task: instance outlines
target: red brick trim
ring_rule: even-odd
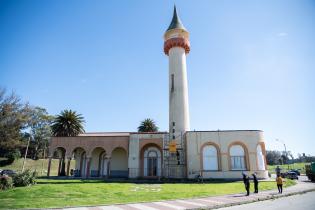
[[[178,38],[174,38],[168,39],[168,40],[164,42],[164,52],[167,56],[169,54],[169,50],[174,47],[181,47],[185,49],[185,53],[188,54],[190,50],[190,44],[189,40],[186,39],[181,37],[176,37]]]

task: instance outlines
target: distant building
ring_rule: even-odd
[[[172,21],[164,35],[164,52],[169,58],[169,133],[165,132],[142,133],[136,132],[123,132],[85,133],[75,137],[52,137],[49,148],[49,156],[48,177],[50,174],[51,160],[56,153],[60,159],[59,166],[59,175],[65,175],[69,176],[71,160],[75,159],[74,177],[115,177],[138,178],[186,178],[193,179],[200,175],[204,178],[241,178],[241,172],[256,172],[258,178],[267,178],[265,145],[263,137],[263,131],[255,130],[199,131],[190,131],[188,89],[186,62],[186,56],[190,50],[189,34],[181,22],[174,7],[174,12]]]

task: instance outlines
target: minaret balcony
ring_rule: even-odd
[[[175,38],[171,38],[165,41],[164,44],[164,52],[167,56],[169,54],[169,50],[174,47],[181,47],[185,49],[185,53],[188,54],[190,50],[190,44],[189,40],[182,37],[177,37]]]

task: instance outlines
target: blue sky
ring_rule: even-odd
[[[13,90],[25,100],[34,105],[45,107],[50,114],[57,114],[64,109],[73,109],[82,114],[86,119],[85,131],[135,131],[141,120],[148,117],[153,118],[163,132],[168,129],[168,57],[163,54],[163,35],[171,20],[174,2],[176,4],[183,23],[190,33],[191,51],[187,58],[191,125],[191,130],[258,129],[264,130],[267,148],[283,150],[283,145],[274,139],[280,139],[286,143],[288,149],[296,153],[314,154],[315,108],[315,2],[310,0],[230,1],[219,0],[189,1],[113,1],[82,1],[0,0],[0,85],[8,90]]]

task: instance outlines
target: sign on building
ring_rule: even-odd
[[[176,141],[171,141],[169,144],[169,152],[174,153],[176,152]]]

